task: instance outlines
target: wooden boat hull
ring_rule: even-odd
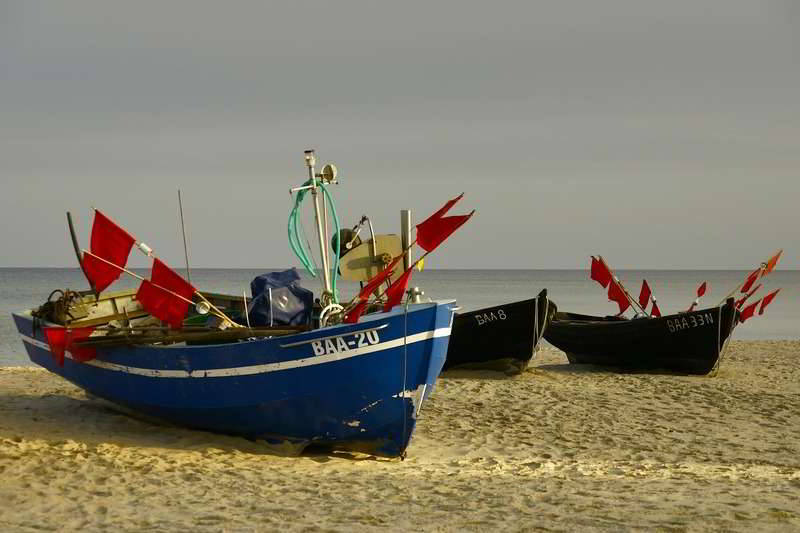
[[[572,364],[590,364],[614,367],[634,371],[663,370],[680,373],[706,375],[716,367],[738,321],[738,313],[735,309],[733,298],[717,307],[657,318],[621,319],[614,317],[598,317],[568,313],[557,313],[544,334],[545,339],[554,346],[564,351]]]
[[[359,323],[333,326],[296,334],[209,345],[156,345],[97,348],[97,359],[79,363],[67,352],[63,366],[56,364],[41,328],[29,312],[13,315],[30,360],[80,387],[88,393],[128,410],[183,426],[258,439],[298,451],[312,443],[339,450],[349,450],[389,457],[401,456],[408,445],[422,403],[429,397],[445,359],[455,305],[454,301],[410,305],[406,314],[402,306],[392,311],[365,316]]]
[[[472,311],[455,315],[445,366],[445,370],[457,367],[488,368],[516,372],[521,372],[527,367],[550,320],[556,312],[556,306],[548,300],[546,288],[535,298]]]

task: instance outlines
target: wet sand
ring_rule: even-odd
[[[158,531],[367,530],[486,531],[661,529],[671,531],[723,530],[800,531],[800,341],[733,342],[717,376],[711,377],[614,373],[593,367],[567,365],[563,354],[553,349],[542,350],[528,372],[510,379],[499,373],[454,371],[443,375],[430,402],[425,405],[406,460],[384,460],[344,454],[285,457],[268,454],[261,445],[242,439],[157,425],[127,417],[84,397],[80,390],[41,369],[0,367],[0,527],[3,531],[96,530]]]

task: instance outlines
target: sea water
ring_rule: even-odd
[[[464,311],[530,298],[544,288],[560,310],[599,315],[615,314],[617,305],[607,300],[605,290],[589,278],[587,270],[424,270],[413,274],[411,286],[418,286],[432,299],[455,299]],[[79,269],[52,268],[0,268],[0,366],[30,365],[10,313],[37,307],[46,301],[51,292],[56,289],[82,290],[88,286]],[[634,298],[638,297],[642,279],[646,278],[664,315],[687,309],[692,302],[699,284],[707,280],[709,288],[699,308],[714,306],[747,275],[747,271],[674,270],[646,271],[617,271],[617,274]],[[780,286],[782,290],[764,315],[755,317],[736,329],[733,339],[800,339],[800,301],[797,296],[800,285],[800,271],[776,270],[765,279],[759,296]],[[201,290],[239,295],[246,291],[249,297],[249,283],[254,277],[270,269],[192,269],[191,282]],[[339,281],[339,292],[345,300],[357,292],[357,284]],[[138,281],[126,275],[110,289],[136,288]],[[302,285],[318,293],[320,283],[302,271]],[[147,276],[148,270],[137,270],[140,275]]]

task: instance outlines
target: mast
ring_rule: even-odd
[[[313,149],[305,150],[305,159],[308,170],[314,208],[320,252],[322,264],[324,289],[328,294],[332,294],[332,291],[325,238],[325,232],[323,228],[323,221],[321,216],[315,172],[315,153]]]
[[[186,271],[187,281],[191,282],[189,262],[185,228],[183,211],[182,207],[181,192],[178,188],[178,197],[180,216],[184,250],[185,255]]]

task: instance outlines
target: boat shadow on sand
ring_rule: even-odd
[[[103,400],[87,397],[82,398],[56,393],[33,395],[7,392],[0,395],[0,446],[5,442],[44,441],[46,446],[59,447],[74,445],[94,449],[104,445],[111,445],[122,448],[153,448],[205,453],[240,453],[278,457],[304,457],[320,463],[335,459],[394,461],[399,459],[378,458],[370,455],[333,450],[329,446],[282,444],[271,444],[263,441],[179,427],[160,420],[131,414]]]
[[[667,369],[628,369],[611,366],[587,364],[553,363],[536,365],[529,370],[559,373],[560,374],[610,374],[633,375],[656,375],[679,376],[706,377],[712,377],[716,374],[716,370],[706,375],[694,375]]]

